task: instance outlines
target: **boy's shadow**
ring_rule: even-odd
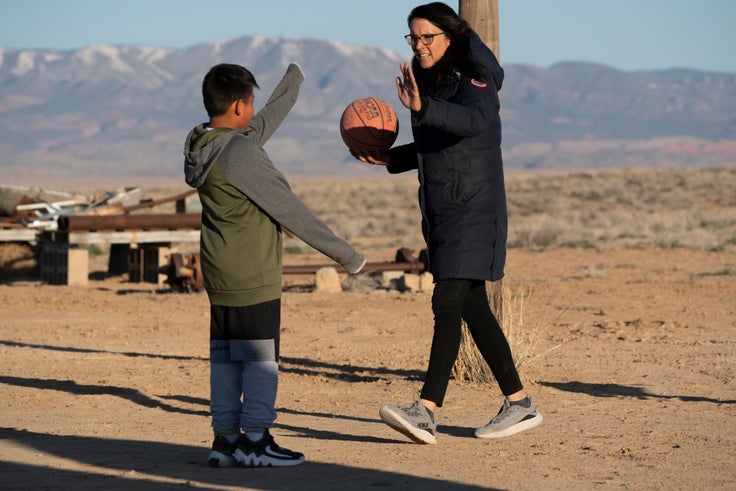
[[[212,469],[205,463],[209,448],[183,445],[162,441],[150,441],[116,440],[84,436],[52,435],[11,428],[0,428],[0,439],[8,446],[16,448],[31,448],[38,461],[13,462],[8,460],[14,452],[5,455],[0,463],[0,486],[12,483],[13,489],[34,489],[63,488],[80,490],[117,489],[159,490],[183,487],[190,489],[219,489],[223,486],[241,487],[246,481],[248,487],[267,491],[299,489],[305,491],[348,489],[374,489],[378,487],[409,489],[460,491],[487,490],[491,488],[379,470],[361,468],[340,464],[327,464],[307,461],[304,465],[291,468],[273,469]],[[94,467],[88,471],[53,467],[54,459],[48,459],[49,455]],[[365,451],[365,447],[356,446],[356,452]]]

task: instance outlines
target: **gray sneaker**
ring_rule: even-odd
[[[531,405],[527,408],[517,404],[510,404],[508,400],[504,399],[503,405],[496,416],[486,425],[475,430],[475,436],[479,438],[497,438],[509,436],[524,430],[530,429],[538,425],[542,422],[543,418],[535,406],[533,397],[530,397]]]
[[[417,443],[436,444],[437,441],[435,437],[436,425],[433,413],[429,410],[417,399],[411,406],[402,408],[395,406],[385,405],[380,408],[379,413],[382,420],[391,428],[407,436],[413,441]]]

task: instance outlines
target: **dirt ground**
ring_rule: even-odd
[[[592,249],[558,249],[541,252],[509,250],[506,284],[532,289],[524,314],[527,328],[543,330],[536,357],[522,368],[522,377],[546,419],[539,428],[494,442],[472,438],[474,428],[488,422],[502,404],[497,386],[451,382],[444,408],[439,409],[438,445],[416,445],[381,423],[377,414],[381,403],[408,404],[421,383],[431,336],[430,293],[375,289],[328,293],[311,291],[310,277],[288,277],[283,298],[282,353],[277,425],[272,432],[280,444],[306,453],[305,465],[286,469],[212,469],[205,464],[212,437],[208,413],[208,303],[205,293],[177,293],[145,283],[129,283],[126,278],[93,275],[87,287],[50,286],[31,281],[0,283],[0,489],[91,489],[312,490],[373,489],[420,490],[531,489],[736,489],[736,251],[705,252],[674,248],[624,248],[606,253]],[[286,256],[293,264],[302,258]]]

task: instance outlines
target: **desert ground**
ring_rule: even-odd
[[[421,384],[432,335],[431,290],[405,291],[385,287],[376,275],[341,276],[345,290],[336,294],[315,290],[313,275],[287,275],[284,279],[278,420],[272,432],[279,444],[306,453],[306,464],[291,469],[211,469],[206,462],[212,437],[208,412],[208,300],[203,292],[180,293],[164,285],[130,282],[126,275],[108,275],[105,252],[91,256],[88,287],[44,285],[27,273],[10,275],[7,257],[0,287],[0,489],[97,489],[306,490],[381,489],[409,490],[736,489],[736,193],[736,165],[715,168],[508,176],[510,235],[504,288],[517,301],[504,308],[504,320],[513,318],[519,331],[511,342],[522,377],[545,419],[539,427],[502,440],[478,440],[472,432],[496,414],[502,400],[496,384],[451,380],[444,407],[438,410],[438,445],[416,445],[380,422],[377,409],[384,403],[409,404]],[[398,247],[421,248],[413,180],[326,184],[317,180],[293,185],[314,211],[364,252],[369,261],[390,261]],[[326,259],[292,238],[286,243],[284,264],[323,263]]]

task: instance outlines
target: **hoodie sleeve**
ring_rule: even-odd
[[[293,192],[284,176],[275,168],[264,150],[254,142],[243,136],[236,136],[221,154],[221,165],[225,176],[231,184],[243,193],[273,219],[309,245],[340,264],[351,274],[357,274],[365,264],[365,259],[346,241],[336,235],[324,222],[317,218]]]
[[[282,79],[273,91],[266,104],[252,119],[246,133],[250,139],[263,146],[278,128],[294,105],[297,99],[299,88],[305,77],[299,65],[291,63]]]

